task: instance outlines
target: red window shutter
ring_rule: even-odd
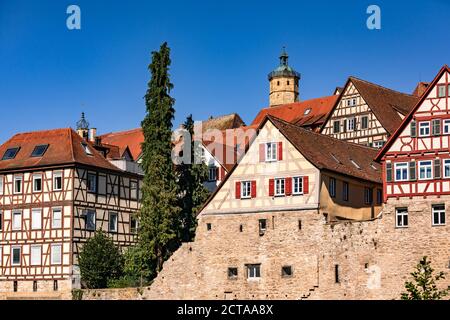
[[[222,166],[220,169],[220,179],[218,180],[223,181],[225,177],[225,170]]]
[[[263,143],[259,145],[259,161],[261,162],[265,162],[265,143],[264,145]]]
[[[251,198],[256,198],[256,181],[251,181]]]
[[[283,153],[282,142],[279,142],[278,145],[278,158],[279,162],[281,160],[283,160]]]
[[[235,193],[235,197],[236,199],[240,199],[241,195],[241,185],[240,181],[238,181],[236,182]]]
[[[269,196],[274,196],[274,179],[269,179]]]
[[[309,192],[309,178],[308,176],[304,176],[303,179],[303,194],[308,194]]]
[[[290,177],[286,178],[285,179],[285,191],[287,196],[293,195],[292,194],[292,178]]]

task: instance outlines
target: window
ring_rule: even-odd
[[[266,143],[266,161],[276,161],[277,159],[277,143]]]
[[[37,174],[33,175],[33,192],[42,192],[42,175],[40,174]]]
[[[292,181],[293,185],[293,194],[303,194],[303,178],[301,177],[293,177]]]
[[[55,245],[51,245],[51,264],[55,265],[56,264],[61,264],[61,248],[62,248],[60,244],[53,244]]]
[[[12,247],[11,258],[13,267],[21,264],[21,247]]]
[[[429,136],[430,134],[430,122],[428,121],[424,122],[419,122],[419,136],[423,137],[424,136]]]
[[[283,278],[292,277],[292,267],[290,266],[283,266],[281,270],[281,275]]]
[[[57,229],[62,227],[62,209],[60,208],[53,208],[52,211],[52,227],[53,229]]]
[[[362,116],[361,119],[361,129],[367,129],[368,127],[368,116]]]
[[[58,280],[54,280],[53,285],[53,289],[54,291],[58,291]]]
[[[343,199],[344,201],[348,201],[349,199],[349,186],[348,182],[345,182],[344,180],[343,185]]]
[[[16,292],[18,291],[18,281],[13,281],[13,291]]]
[[[335,283],[340,283],[339,270],[339,265],[336,264],[335,267]]]
[[[366,204],[372,204],[372,200],[373,196],[372,189],[370,188],[365,188],[364,191],[364,200]]]
[[[57,171],[53,173],[53,189],[54,191],[58,191],[62,190],[62,171]]]
[[[334,198],[336,195],[336,179],[334,178],[330,178],[329,183],[329,192],[330,196]]]
[[[237,279],[238,275],[238,268],[234,267],[230,267],[229,269],[228,267],[228,278],[231,279]]]
[[[49,145],[47,144],[45,145],[39,145],[35,146],[34,150],[32,152],[31,157],[42,157],[46,151]]]
[[[347,131],[354,131],[355,129],[355,119],[354,117],[352,118],[347,119]]]
[[[302,221],[300,218],[298,221],[298,229],[301,230],[302,228]]]
[[[377,189],[377,204],[382,204],[383,200],[383,193],[381,189]]]
[[[130,198],[133,200],[137,200],[138,198],[138,182],[134,181],[131,181],[130,184]]]
[[[408,172],[408,163],[395,163],[394,168],[395,166],[395,180],[398,181],[406,181],[409,179]]]
[[[356,98],[350,98],[352,99],[348,99],[347,102],[347,106],[355,106],[356,104]]]
[[[311,114],[309,113],[313,110],[310,108],[309,108],[304,111],[304,115],[306,115]]]
[[[260,235],[263,235],[265,232],[267,228],[267,220],[265,219],[259,219],[259,231]]]
[[[445,225],[445,205],[443,204],[439,204],[437,205],[433,205],[432,208],[432,214],[433,218],[432,225],[435,226],[441,225]]]
[[[246,198],[251,198],[251,181],[243,181],[245,182],[241,182],[241,198],[245,199]]]
[[[37,281],[33,281],[33,292],[37,292],[38,288]]]
[[[444,162],[443,171],[444,169],[444,175],[443,173],[444,178],[450,178],[450,159],[445,159]]]
[[[86,229],[92,231],[94,231],[96,228],[96,215],[95,211],[91,210],[87,210],[86,213]]]
[[[20,211],[13,211],[12,216],[13,214],[12,221],[12,230],[21,230],[22,222],[22,212]]]
[[[285,179],[283,178],[278,178],[280,179],[275,179],[275,196],[284,196],[285,194]]]
[[[408,225],[408,212],[407,208],[397,208],[396,211],[396,227],[407,227]]]
[[[37,266],[41,265],[42,249],[43,248],[39,245],[32,245],[31,247],[31,251],[30,264],[33,266]]]
[[[247,278],[250,279],[260,278],[260,264],[250,264],[252,265],[247,265]]]
[[[432,162],[431,160],[429,161],[419,161],[419,179],[421,180],[432,179]]]
[[[4,177],[0,175],[0,195],[3,195],[3,185]]]
[[[217,168],[215,167],[209,167],[209,170],[208,181],[216,181],[217,179],[216,172],[217,174]]]
[[[445,89],[446,89],[445,85],[441,84],[442,85],[438,85],[437,88],[438,92],[438,96],[439,98],[447,96],[446,95]]]
[[[450,134],[450,119],[446,119],[444,120],[443,121],[443,134]]]
[[[130,221],[130,229],[131,233],[137,233],[138,227],[138,221],[135,217],[131,216]]]
[[[117,232],[118,218],[118,217],[117,213],[113,212],[110,212],[109,215],[109,232]]]
[[[93,192],[94,194],[97,190],[97,175],[92,173],[88,173],[87,186],[88,193],[89,192]]]
[[[86,143],[81,143],[82,146],[84,150],[87,155],[93,155],[93,154],[89,147]]]
[[[19,194],[22,193],[22,183],[23,177],[21,176],[15,176],[14,179],[14,192],[15,194]]]
[[[15,158],[17,154],[20,149],[21,148],[17,147],[15,148],[10,148],[6,150],[2,158],[2,160],[6,160],[13,159]]]
[[[207,229],[207,231],[211,231],[212,229],[212,224],[211,223],[207,223],[206,225]]]
[[[31,228],[34,230],[43,228],[42,227],[42,210],[40,209],[32,209],[32,215]]]
[[[340,131],[340,121],[338,120],[336,121],[334,121],[333,124],[333,133],[339,133]]]
[[[290,81],[288,79],[287,84],[288,85],[290,85]]]
[[[373,147],[375,148],[379,148],[383,147],[384,143],[384,141],[380,140],[378,141],[374,141],[373,143]]]

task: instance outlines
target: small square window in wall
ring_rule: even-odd
[[[237,279],[238,275],[238,268],[234,267],[229,267],[228,270],[228,279]]]
[[[292,270],[292,266],[283,266],[281,272],[281,274],[283,278],[287,278],[292,277],[293,273]]]
[[[259,222],[259,232],[260,236],[264,235],[266,231],[267,227],[267,220],[265,219],[260,219]]]
[[[210,231],[212,230],[212,224],[211,223],[207,223],[206,226],[207,226],[207,230]]]

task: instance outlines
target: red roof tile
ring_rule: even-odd
[[[120,156],[123,156],[123,154],[126,150],[128,148],[132,156],[135,161],[140,157],[142,151],[141,149],[141,145],[144,141],[144,136],[141,128],[137,128],[130,130],[117,132],[113,132],[105,134],[99,136],[101,139],[101,143],[118,146],[120,151]]]

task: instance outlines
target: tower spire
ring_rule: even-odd
[[[288,59],[289,57],[286,51],[285,46],[283,46],[282,49],[281,53],[279,59],[280,57],[280,66],[288,66]]]

